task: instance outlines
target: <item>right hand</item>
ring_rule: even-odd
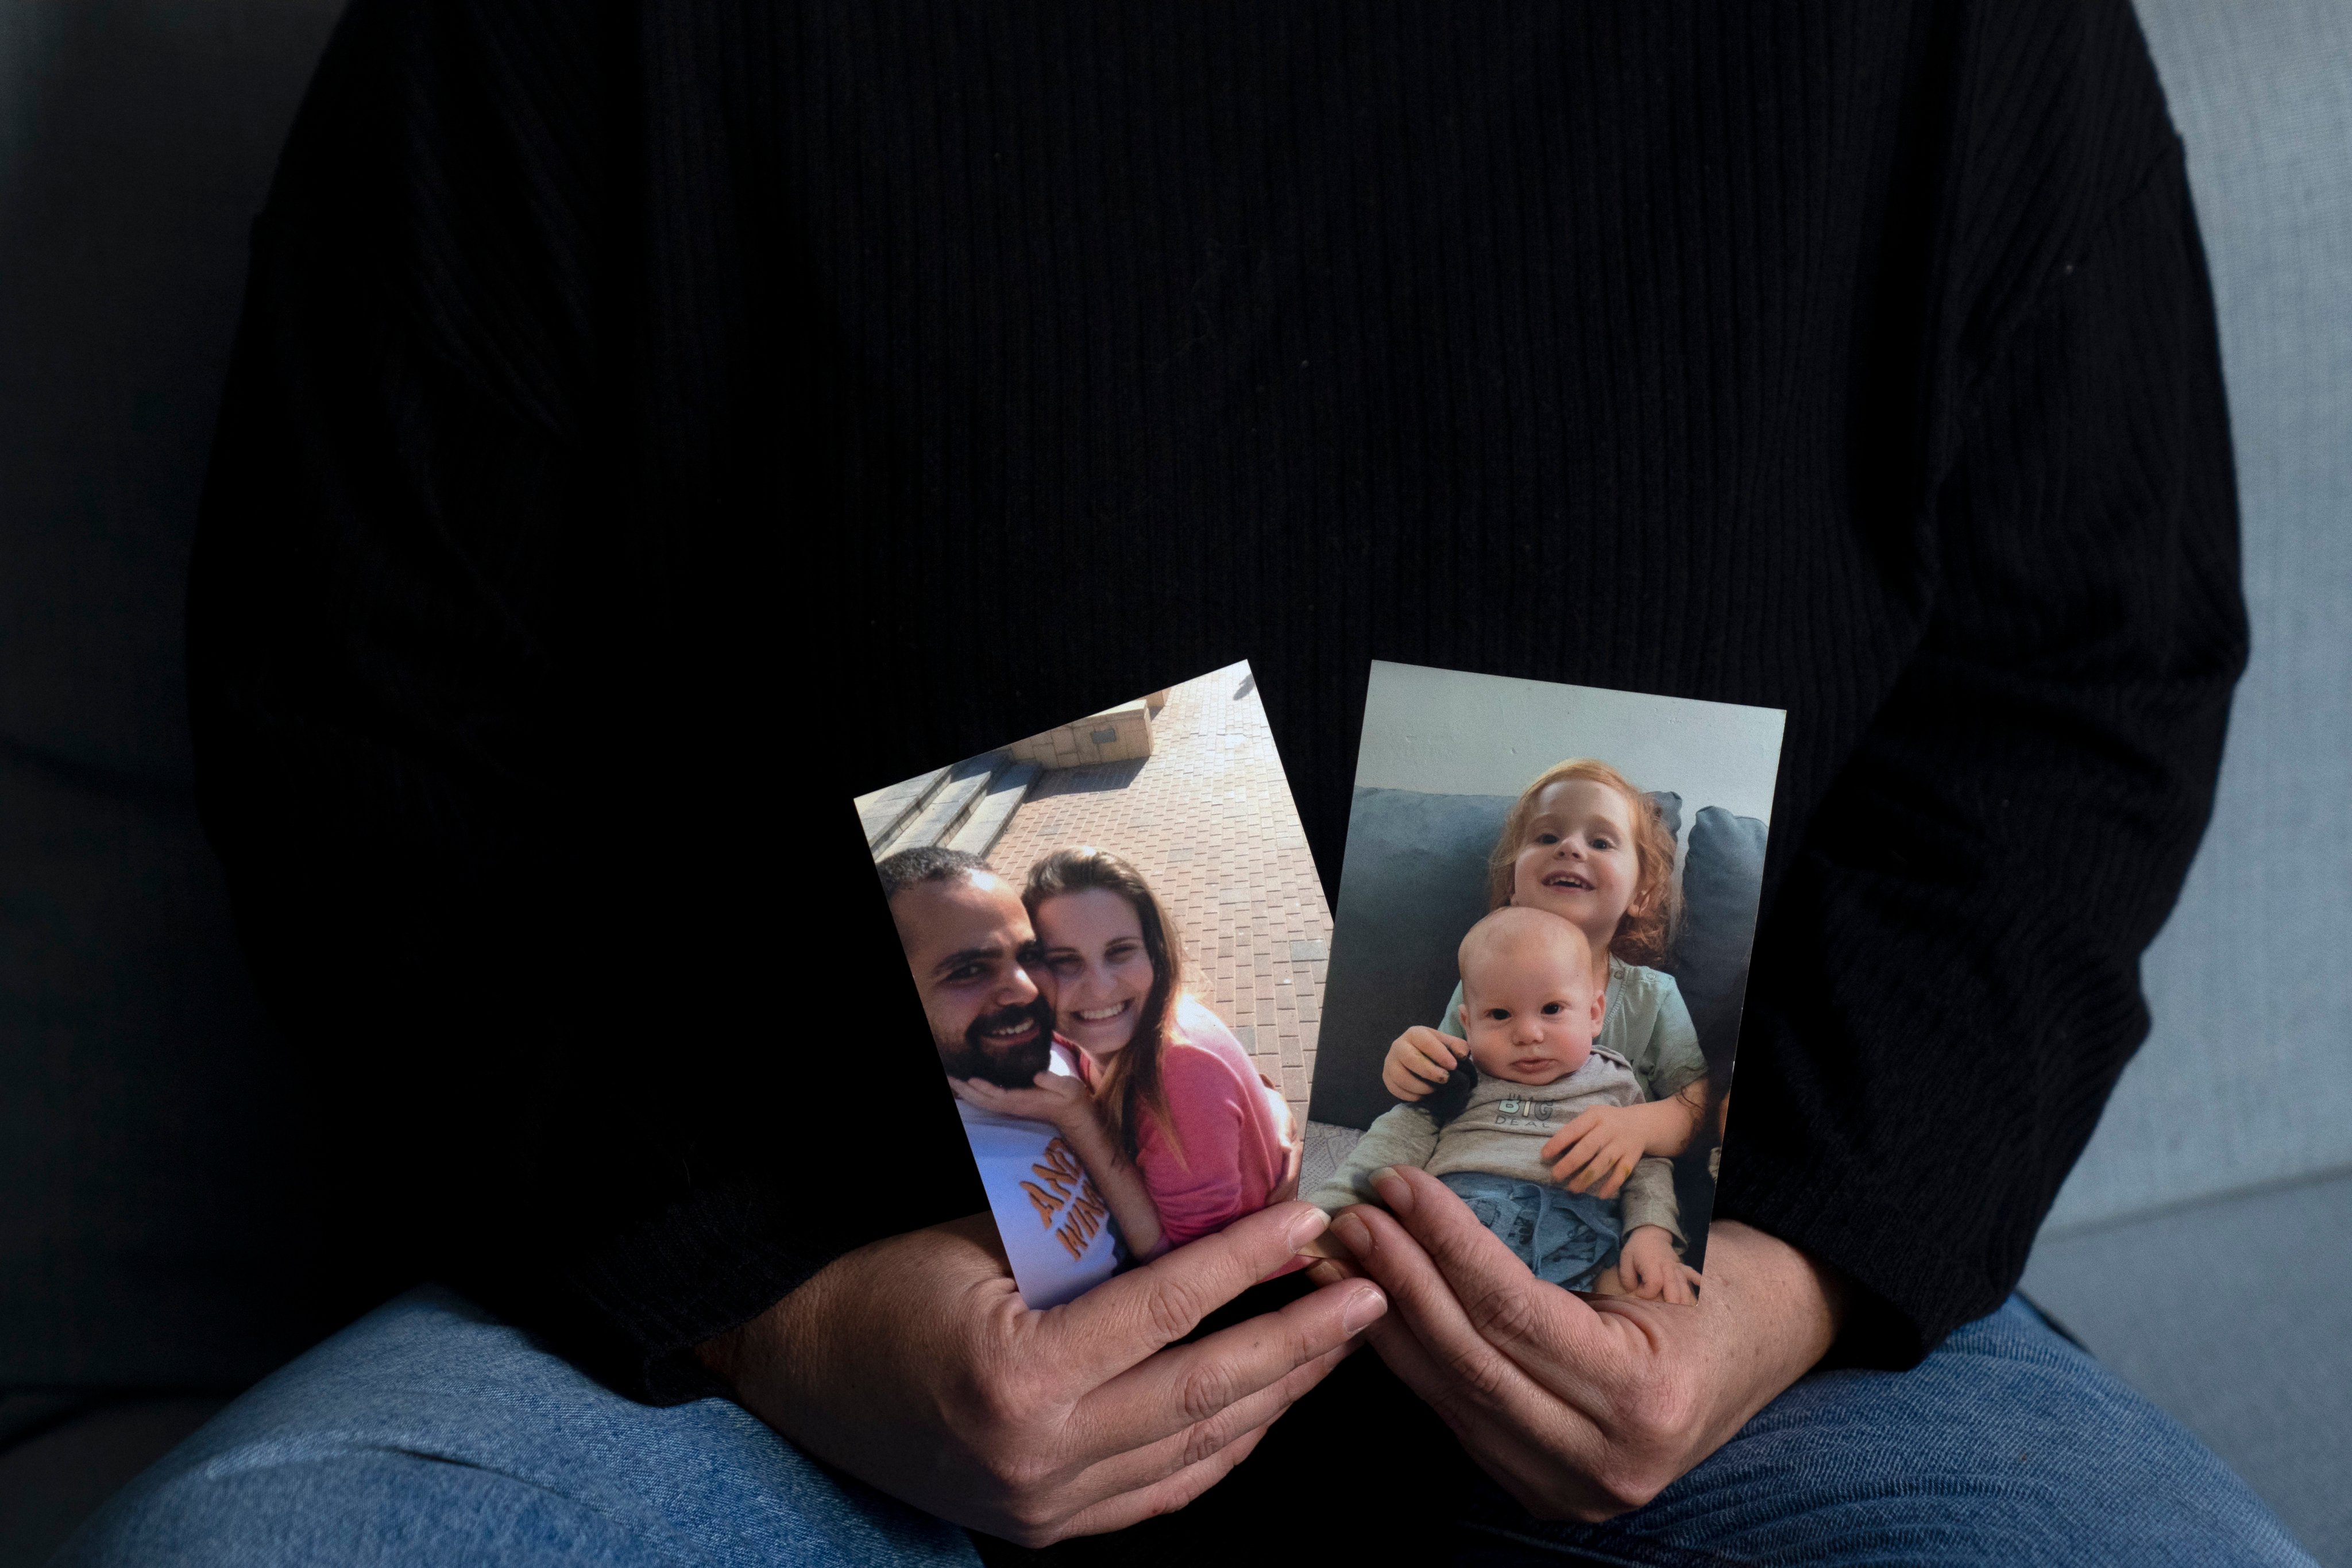
[[[1353,1271],[1381,1282],[1395,1308],[1367,1335],[1388,1365],[1446,1422],[1471,1458],[1537,1518],[1599,1521],[1640,1506],[1711,1452],[1822,1357],[1836,1335],[1845,1300],[1843,1285],[1783,1241],[1723,1218],[1709,1231],[1707,1286],[1693,1307],[1610,1295],[1585,1300],[1538,1279],[1439,1179],[1407,1166],[1374,1173],[1381,1203],[1343,1209],[1331,1232],[1351,1255]],[[1324,1262],[1309,1271],[1312,1279],[1343,1278],[1349,1270]]]
[[[1469,1059],[1466,1041],[1429,1026],[1416,1026],[1409,1028],[1391,1045],[1382,1069],[1382,1083],[1391,1095],[1402,1100],[1415,1101],[1442,1086],[1458,1062]]]
[[[738,1401],[802,1448],[928,1512],[1028,1546],[1110,1530],[1182,1507],[1241,1462],[1276,1418],[1354,1348],[1359,1332],[1386,1311],[1386,1296],[1369,1280],[1348,1279],[1190,1344],[1173,1345],[1208,1313],[1288,1261],[1327,1222],[1309,1205],[1267,1208],[1041,1313],[1023,1305],[991,1218],[983,1215],[881,1240],[840,1258],[754,1321],[697,1347],[698,1357],[732,1387]]]

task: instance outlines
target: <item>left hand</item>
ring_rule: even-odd
[[[1097,1116],[1090,1089],[1083,1080],[1074,1076],[1040,1070],[1030,1088],[1011,1089],[982,1079],[949,1079],[955,1097],[992,1113],[1048,1123],[1068,1136],[1075,1122]]]
[[[1551,1165],[1553,1176],[1574,1193],[1587,1193],[1604,1200],[1615,1197],[1645,1152],[1646,1131],[1636,1107],[1590,1106],[1544,1142],[1538,1156]]]
[[[1383,1360],[1448,1423],[1474,1460],[1537,1517],[1601,1520],[1642,1505],[1712,1451],[1824,1354],[1836,1331],[1843,1290],[1832,1276],[1780,1240],[1728,1220],[1711,1227],[1705,1295],[1692,1307],[1618,1297],[1588,1301],[1535,1277],[1440,1181],[1415,1168],[1388,1168],[1374,1182],[1387,1211],[1363,1205],[1344,1210],[1330,1229],[1351,1254],[1353,1268],[1321,1262],[1309,1274],[1320,1283],[1359,1271],[1384,1287],[1392,1310],[1368,1335]]]

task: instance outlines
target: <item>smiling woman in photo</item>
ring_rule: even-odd
[[[1035,979],[1055,1011],[1057,1033],[1079,1047],[1082,1069],[1113,1137],[1140,1169],[1161,1223],[1161,1247],[1179,1247],[1296,1193],[1298,1152],[1291,1118],[1278,1093],[1263,1080],[1226,1024],[1182,988],[1182,950],[1178,933],[1143,876],[1124,858],[1089,846],[1054,850],[1032,866],[1024,894],[1039,941]]]

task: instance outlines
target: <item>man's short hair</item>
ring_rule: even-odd
[[[887,899],[893,900],[902,892],[916,886],[992,869],[980,855],[939,845],[910,847],[890,855],[876,864]]]

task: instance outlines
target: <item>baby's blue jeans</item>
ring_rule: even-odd
[[[1558,1184],[1531,1182],[1486,1173],[1460,1172],[1440,1179],[1462,1199],[1480,1223],[1501,1240],[1539,1279],[1576,1290],[1589,1290],[1603,1268],[1617,1260],[1622,1226],[1620,1201],[1573,1193]]]
[[[373,1568],[739,1565],[977,1564],[964,1533],[814,1463],[733,1404],[715,1399],[660,1409],[629,1402],[456,1295],[427,1288],[400,1298],[294,1362],[245,1394],[110,1503],[63,1551],[60,1568]],[[2202,1446],[2017,1300],[1959,1331],[1914,1371],[1818,1373],[1796,1384],[1717,1452],[1643,1510],[1601,1526],[1542,1524],[1491,1499],[1466,1506],[1454,1561],[1500,1565],[1580,1561],[1649,1565],[1923,1563],[2027,1565],[2308,1564],[2267,1509]],[[1268,1521],[1230,1560],[1312,1562],[1318,1500],[1299,1497],[1296,1521]]]

